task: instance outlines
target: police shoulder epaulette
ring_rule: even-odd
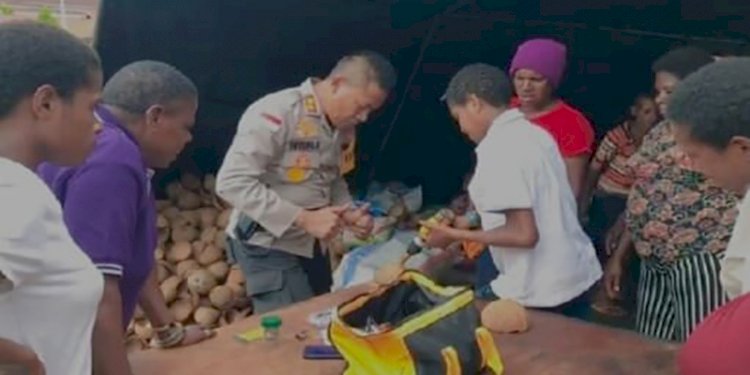
[[[320,116],[319,107],[317,101],[314,95],[308,94],[303,97],[303,107],[306,115],[316,116]]]

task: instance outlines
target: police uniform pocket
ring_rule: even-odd
[[[284,271],[278,270],[265,270],[263,271],[256,271],[246,274],[246,288],[249,295],[255,295],[279,291],[284,287]]]
[[[289,142],[289,146],[282,162],[282,167],[284,171],[284,180],[290,183],[301,183],[307,181],[320,166],[319,141],[314,139],[298,140],[294,139]]]

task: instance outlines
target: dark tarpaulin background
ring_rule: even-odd
[[[670,0],[480,0],[472,1],[318,0],[314,1],[292,0],[258,1],[232,0],[102,0],[95,46],[102,57],[107,77],[125,64],[142,59],[160,60],[175,65],[195,81],[202,95],[194,140],[172,169],[158,175],[161,185],[182,171],[213,172],[218,168],[234,133],[239,116],[250,103],[266,93],[297,84],[310,75],[324,76],[341,55],[356,49],[374,49],[390,57],[399,72],[399,84],[388,105],[358,132],[358,168],[351,181],[363,187],[371,176],[380,181],[397,180],[423,185],[427,203],[444,201],[454,195],[471,164],[471,146],[460,135],[439,99],[451,75],[465,63],[481,61],[505,67],[519,42],[530,37],[551,35],[569,46],[569,69],[559,94],[584,111],[595,124],[600,137],[621,116],[636,93],[651,90],[650,61],[674,45],[697,44],[723,54],[742,54],[747,48],[749,6],[730,1]],[[404,104],[382,153],[378,153],[401,100]],[[420,48],[434,23],[439,18],[419,64]],[[406,84],[413,72],[411,86]]]

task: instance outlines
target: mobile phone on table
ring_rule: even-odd
[[[339,352],[333,346],[323,345],[309,345],[304,347],[303,358],[305,359],[314,360],[337,359],[343,359]]]

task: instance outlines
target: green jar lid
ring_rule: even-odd
[[[280,317],[277,315],[271,315],[267,316],[264,316],[261,321],[261,326],[264,328],[278,328],[282,325],[282,321]]]

